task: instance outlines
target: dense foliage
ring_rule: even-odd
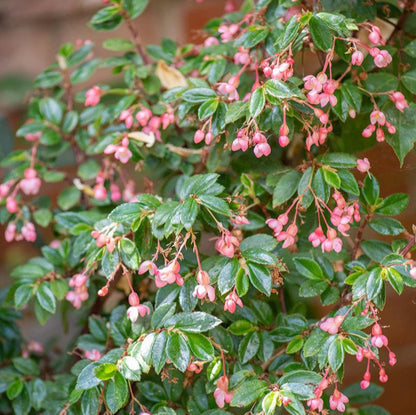
[[[20,240],[42,243],[41,255],[12,270],[13,284],[2,293],[0,339],[0,412],[20,414],[191,414],[264,413],[317,414],[329,410],[340,412],[378,397],[388,377],[388,366],[397,363],[380,316],[390,286],[400,295],[406,286],[415,287],[416,269],[410,254],[416,238],[394,217],[405,210],[409,197],[399,192],[383,198],[367,158],[357,159],[356,153],[386,140],[402,162],[416,141],[416,109],[412,94],[416,92],[416,17],[414,1],[323,0],[319,1],[247,0],[239,10],[228,0],[225,17],[207,23],[204,43],[181,46],[166,38],[160,45],[141,45],[134,19],[143,13],[149,0],[107,0],[89,23],[94,30],[108,31],[126,23],[132,39],[108,38],[103,46],[115,54],[104,60],[94,57],[91,41],[62,45],[55,62],[37,77],[30,100],[28,120],[16,133],[27,141],[29,149],[14,151],[1,161],[6,173],[0,189],[0,217],[7,241]],[[77,321],[80,328],[67,350],[54,357],[39,343],[23,341],[15,322],[29,303],[41,325],[58,312],[64,321]],[[363,379],[354,385],[341,386],[348,354],[362,362]],[[107,70],[115,76],[111,85],[91,85],[86,82],[98,70]],[[386,415],[384,408],[366,404],[353,414]],[[57,199],[47,196],[48,183],[61,183]],[[368,227],[380,239],[364,239]],[[319,301],[331,311],[317,315]]]

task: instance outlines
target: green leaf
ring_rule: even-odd
[[[193,278],[188,278],[184,283],[181,288],[179,297],[179,301],[181,306],[184,311],[191,312],[196,306],[198,302],[198,298],[193,295],[194,290],[197,285],[197,281]]]
[[[234,258],[228,260],[222,268],[219,274],[218,279],[218,288],[221,294],[223,294],[230,290],[235,284],[237,274],[239,267],[238,259]]]
[[[217,326],[223,322],[220,319],[204,312],[198,312],[187,312],[179,313],[175,315],[165,323],[165,327],[170,327],[172,326],[186,332],[196,333],[201,332],[207,331]]]
[[[129,40],[120,38],[110,38],[112,39],[108,39],[103,42],[103,47],[106,49],[113,51],[125,51],[133,49],[135,47],[133,43]]]
[[[278,182],[274,190],[273,195],[273,207],[279,206],[291,198],[295,193],[302,175],[294,169],[283,175]]]
[[[108,380],[113,378],[118,371],[118,369],[116,365],[111,363],[104,363],[94,368],[94,373],[98,379],[104,380]]]
[[[241,251],[243,251],[254,248],[262,247],[262,249],[268,251],[272,251],[277,245],[277,241],[273,236],[265,234],[258,234],[246,237],[240,244]]]
[[[387,218],[383,218],[378,218],[372,219],[369,225],[371,229],[382,235],[398,235],[404,231],[404,227],[402,225],[397,219]]]
[[[213,359],[214,355],[214,349],[210,341],[204,336],[200,334],[196,333],[187,333],[186,337],[193,356],[195,356],[197,360],[205,361],[209,361]]]
[[[166,361],[167,357],[166,344],[167,346],[168,336],[167,331],[161,331],[157,336],[154,343],[152,349],[152,360],[156,373],[159,374],[163,367]]]
[[[324,178],[325,180],[328,185],[337,189],[341,186],[341,180],[337,173],[333,171],[325,169],[323,170]]]
[[[280,399],[280,395],[278,391],[272,391],[265,396],[262,401],[262,408],[265,415],[273,415],[275,412],[276,407]]]
[[[268,385],[267,382],[258,379],[254,379],[243,383],[239,388],[234,391],[233,397],[230,405],[236,407],[244,407],[250,404],[259,399],[262,394],[266,391]]]
[[[384,257],[392,253],[390,245],[385,242],[377,240],[365,240],[361,242],[361,247],[364,252],[368,257],[374,261],[378,262],[382,261]]]
[[[403,279],[400,273],[395,269],[391,267],[387,269],[387,278],[389,282],[393,288],[399,295],[403,292],[404,286],[404,284]]]
[[[249,278],[252,285],[258,290],[268,296],[270,295],[272,286],[272,278],[269,269],[264,266],[264,265],[248,262],[247,265],[249,273]]]
[[[187,90],[183,93],[181,97],[184,101],[192,103],[202,103],[210,99],[215,98],[217,97],[215,92],[211,89],[207,88],[195,88]]]
[[[359,187],[357,181],[354,176],[350,171],[346,170],[338,170],[338,175],[341,180],[341,189],[347,192],[358,196],[360,192]]]
[[[300,335],[295,337],[288,343],[286,350],[286,353],[291,354],[295,353],[301,350],[303,346],[304,342],[304,340],[303,336]]]
[[[409,108],[406,108],[403,113],[397,110],[393,104],[389,105],[384,111],[387,119],[390,123],[396,127],[396,133],[392,134],[386,133],[386,140],[392,147],[400,161],[401,166],[403,165],[404,159],[409,152],[413,149],[416,137],[413,133],[416,129],[416,103],[410,103]]]
[[[309,28],[312,39],[315,46],[319,49],[323,51],[327,52],[332,48],[333,38],[327,24],[319,18],[315,16],[312,16],[309,22]]]
[[[314,328],[311,334],[307,338],[304,344],[303,349],[303,354],[305,358],[314,356],[318,355],[321,351],[325,342],[328,338],[328,334],[320,329],[318,328]]]
[[[228,107],[225,120],[227,124],[233,123],[234,122],[241,118],[247,116],[248,104],[247,102],[235,101],[237,102],[232,102]]]
[[[277,79],[269,79],[265,84],[264,89],[265,87],[265,92],[269,100],[270,100],[274,103],[276,101],[270,98],[275,98],[278,100],[286,99],[296,97],[302,97],[302,93],[298,88],[287,83],[285,83]]]
[[[193,198],[187,198],[181,207],[181,221],[184,226],[187,230],[191,229],[191,228],[195,221],[198,214],[199,209],[197,201]]]
[[[299,274],[311,280],[321,281],[323,278],[323,273],[321,268],[317,262],[311,259],[307,258],[302,258],[298,257],[293,259],[294,264]]]
[[[123,0],[122,3],[123,7],[128,13],[131,18],[134,19],[136,18],[144,12],[149,2],[149,0]]]
[[[138,360],[131,356],[124,356],[119,367],[119,370],[122,375],[128,380],[135,381],[139,381],[141,378],[141,368],[140,364]]]
[[[209,99],[207,100],[199,107],[198,112],[198,116],[199,120],[203,120],[213,115],[217,108],[219,103],[218,98],[212,98],[214,99]]]
[[[238,320],[234,322],[228,327],[228,331],[235,335],[245,335],[250,332],[253,328],[253,324],[250,322],[246,320]]]
[[[29,358],[17,357],[12,360],[13,365],[20,374],[27,376],[39,376],[40,372],[38,364],[33,360]]]
[[[263,249],[259,248],[248,248],[250,249],[242,250],[242,254],[244,258],[248,261],[259,264],[268,265],[275,265],[278,260],[276,256],[270,253]]]
[[[343,346],[342,341],[341,339],[337,337],[330,345],[328,351],[328,362],[334,372],[338,371],[342,365],[344,361],[344,350]]]
[[[70,209],[79,203],[81,197],[81,193],[79,189],[74,186],[70,186],[61,192],[57,199],[58,206],[63,210],[68,210]]]
[[[257,331],[251,331],[248,335],[244,336],[239,345],[238,352],[238,357],[242,364],[244,364],[251,360],[257,353],[259,349],[260,345],[260,340],[259,335]]]
[[[8,399],[11,400],[15,399],[22,391],[24,385],[23,381],[19,378],[17,378],[8,386],[6,394]]]
[[[128,267],[133,270],[138,270],[140,263],[140,255],[138,250],[134,242],[127,238],[122,238],[120,241],[120,251],[122,260],[124,264]]]
[[[250,115],[254,118],[255,118],[262,112],[265,105],[265,97],[264,88],[257,88],[252,92],[249,103],[249,109]]]
[[[402,75],[401,80],[403,84],[412,94],[416,94],[416,70],[414,69],[409,71]]]
[[[48,209],[39,209],[34,212],[33,215],[35,222],[41,226],[44,227],[48,226],[51,221],[53,217],[52,212]]]
[[[225,216],[231,216],[231,212],[229,207],[227,203],[222,199],[215,196],[209,195],[202,195],[199,197],[199,201],[203,203],[201,204],[212,211]]]
[[[414,41],[409,42],[403,49],[405,53],[412,57],[416,58],[416,40],[412,40]]]
[[[52,123],[57,125],[61,122],[63,115],[62,107],[55,99],[51,98],[43,98],[39,103],[39,107],[40,111],[45,118]]]
[[[369,301],[370,300],[374,299],[381,291],[384,284],[383,280],[381,276],[382,270],[381,268],[377,267],[370,272],[367,282],[366,286],[366,290]]]
[[[174,303],[168,302],[170,303],[163,304],[157,307],[155,311],[153,313],[151,319],[151,324],[152,328],[158,328],[162,327],[165,322],[171,317],[174,315],[176,308],[176,303]]]
[[[375,205],[379,196],[380,191],[379,184],[377,180],[374,176],[367,175],[364,180],[364,186],[362,190],[362,195],[363,193],[364,198],[368,205]]]
[[[41,284],[40,284],[36,293],[36,297],[39,302],[39,303],[42,308],[50,313],[54,313],[56,310],[56,301],[55,297],[50,289],[46,284],[47,283],[43,283]]]
[[[289,21],[286,24],[281,35],[278,40],[277,43],[279,45],[279,49],[283,50],[284,49],[294,40],[298,33],[301,25],[300,24],[297,20],[297,16],[296,15],[291,17]]]
[[[409,195],[402,193],[398,193],[387,196],[380,205],[376,208],[375,213],[382,215],[394,216],[399,214],[403,212],[406,208],[409,202]]]
[[[24,305],[28,303],[33,294],[33,286],[30,284],[24,284],[19,286],[16,290],[14,294],[14,303],[16,308],[19,309],[23,307]]]
[[[87,61],[74,70],[70,77],[71,83],[78,83],[83,82],[89,79],[93,74],[98,67],[101,61],[98,59],[95,59]]]
[[[57,85],[62,81],[63,77],[61,73],[57,71],[49,71],[45,72],[42,72],[36,79],[33,85],[37,88],[51,88]]]
[[[384,390],[382,387],[377,385],[372,382],[367,389],[363,389],[360,387],[360,383],[355,383],[349,386],[342,391],[349,399],[351,404],[359,404],[369,402],[374,400],[381,396]]]
[[[128,223],[132,222],[139,217],[142,212],[143,208],[139,203],[135,202],[131,202],[129,203],[125,203],[118,206],[109,214],[108,219],[115,222],[124,222]]]
[[[113,379],[108,382],[105,392],[105,397],[108,407],[112,413],[115,413],[125,406],[127,402],[129,394],[127,382],[125,378],[119,373],[116,373]]]
[[[357,158],[349,154],[345,153],[327,153],[320,158],[320,162],[323,164],[328,165],[334,168],[341,168],[348,169],[356,167],[357,163]]]
[[[253,25],[246,30],[236,41],[235,44],[238,46],[243,46],[248,49],[252,48],[264,40],[270,33],[268,29],[260,28],[257,26]]]
[[[167,346],[167,356],[176,368],[182,372],[185,372],[190,360],[190,351],[187,343],[183,336],[174,332],[169,335]]]
[[[70,111],[65,115],[62,127],[62,131],[65,133],[69,133],[74,130],[77,124],[79,119],[78,114],[74,111]]]

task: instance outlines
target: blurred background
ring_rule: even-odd
[[[96,44],[95,53],[99,58],[110,54],[100,46],[106,37],[128,37],[128,31],[122,26],[112,33],[91,31],[87,24],[92,15],[101,5],[101,0],[0,0],[0,159],[11,150],[24,144],[14,139],[14,132],[25,119],[25,104],[34,78],[54,60],[56,52],[63,43],[89,39]],[[388,369],[389,379],[384,395],[376,402],[386,407],[392,415],[416,415],[416,405],[412,395],[416,387],[416,290],[406,289],[400,298],[390,289],[386,308],[382,314],[382,324],[387,326],[385,331],[389,338],[391,347],[398,357],[397,366]],[[151,0],[148,9],[135,23],[143,43],[158,43],[164,37],[169,37],[180,43],[191,42],[201,38],[200,28],[211,18],[222,15],[225,0],[206,0],[200,5],[194,0]],[[373,172],[380,181],[382,196],[397,192],[410,193],[410,205],[400,219],[409,231],[416,220],[416,152],[408,156],[402,170],[390,147],[381,145],[363,155],[370,159]],[[10,280],[8,274],[10,269],[37,254],[37,246],[23,243],[6,244],[1,234],[0,239],[0,287],[6,286]],[[46,347],[55,343],[56,338],[63,344],[67,339],[59,319],[53,319],[42,328],[29,311],[25,311],[23,331],[26,339],[38,340]],[[360,380],[364,369],[363,364],[357,365],[352,358],[345,369],[346,382]],[[111,76],[107,69],[96,72],[93,82],[104,82]],[[59,189],[51,187],[48,191],[52,196]]]

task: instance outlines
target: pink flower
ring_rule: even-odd
[[[205,136],[204,132],[201,130],[197,130],[194,135],[194,142],[197,144],[204,140]]]
[[[5,231],[5,240],[8,242],[10,242],[14,240],[16,236],[16,226],[15,222],[10,222],[7,227]]]
[[[67,301],[68,301],[72,304],[74,308],[79,309],[81,308],[82,302],[86,301],[89,297],[88,293],[87,288],[88,287],[84,286],[82,288],[74,290],[69,291],[66,295],[65,297]]]
[[[111,200],[114,202],[118,202],[121,198],[121,194],[119,186],[113,183],[113,184],[110,185]]]
[[[409,107],[409,105],[406,100],[404,96],[401,92],[396,91],[390,94],[389,95],[389,96],[391,100],[399,111],[404,112],[404,109]]]
[[[343,315],[339,315],[333,318],[331,317],[325,320],[324,322],[320,323],[320,326],[321,330],[325,331],[332,335],[338,333],[339,329],[345,318]]]
[[[124,137],[120,145],[109,144],[104,150],[105,155],[106,154],[114,154],[114,157],[120,161],[121,163],[125,164],[129,161],[132,156],[132,154],[128,147],[129,145],[129,139],[126,137]]]
[[[362,63],[364,59],[364,55],[361,51],[357,50],[355,51],[354,51],[351,57],[351,63],[354,65],[360,66]]]
[[[344,412],[345,410],[345,403],[349,403],[349,399],[344,395],[337,389],[335,389],[333,395],[332,394],[329,400],[331,410],[337,410],[340,412]]]
[[[231,218],[231,222],[235,225],[246,225],[250,224],[250,222],[247,218],[246,216],[239,215],[234,218]]]
[[[155,273],[155,282],[157,287],[160,288],[166,285],[175,283],[176,282],[179,286],[183,285],[183,280],[179,273],[180,267],[179,261],[173,260],[165,267],[161,269]]]
[[[214,397],[218,407],[223,408],[225,404],[226,403],[230,403],[233,397],[233,393],[228,390],[229,386],[229,382],[227,377],[225,376],[221,376],[217,381],[216,387],[217,385],[217,387],[214,392]]]
[[[410,277],[411,277],[416,280],[416,267],[412,267],[409,272]]]
[[[372,334],[371,343],[373,347],[382,348],[383,346],[387,347],[388,345],[388,340],[386,336],[382,334],[382,330],[379,324],[375,323],[372,328]]]
[[[377,45],[379,44],[384,45],[385,43],[380,30],[377,26],[372,26],[371,29],[371,31],[368,37],[368,38],[373,44]]]
[[[358,159],[357,162],[357,170],[363,173],[367,173],[371,167],[368,158],[363,158],[365,159]]]
[[[369,51],[371,55],[374,59],[374,63],[377,67],[382,68],[387,66],[392,62],[392,58],[388,51],[384,50],[380,50],[376,48],[374,48]]]
[[[316,411],[321,412],[323,409],[323,400],[320,398],[316,398],[310,399],[307,401],[307,405],[312,411]]]
[[[101,357],[101,354],[98,349],[93,349],[92,351],[86,350],[85,353],[85,357],[90,360],[93,361],[99,361]]]
[[[153,115],[151,110],[145,107],[136,113],[136,119],[142,127],[146,126]]]
[[[287,60],[281,63],[274,67],[271,74],[271,78],[285,81],[289,78],[293,76],[293,66],[294,60],[290,58],[287,59]]]
[[[231,101],[239,99],[239,95],[237,91],[237,88],[239,84],[239,78],[236,76],[232,76],[226,83],[222,82],[223,83],[218,83],[217,90],[220,94],[224,95],[228,95],[228,99]]]
[[[133,324],[136,322],[139,316],[143,317],[150,314],[150,310],[148,306],[139,304],[141,305],[133,306],[129,307],[127,311],[127,316]]]
[[[241,300],[235,291],[233,291],[225,297],[224,307],[224,311],[228,311],[233,314],[235,312],[237,305],[242,308],[243,308],[243,304]]]
[[[233,40],[234,35],[238,32],[239,28],[240,27],[236,24],[232,24],[228,26],[227,26],[223,24],[221,26],[220,24],[218,31],[221,35],[221,39],[225,42],[227,42]]]
[[[172,113],[167,112],[163,114],[162,113],[161,119],[162,125],[162,129],[165,130],[169,125],[174,123],[175,119],[174,118],[174,114]]]
[[[16,213],[18,210],[18,206],[15,198],[13,197],[15,196],[9,196],[6,200],[6,208],[9,213]]]
[[[317,247],[326,240],[326,238],[323,231],[321,227],[318,227],[309,235],[308,240],[312,243],[313,247]]]
[[[133,120],[134,122],[133,116],[130,111],[131,110],[123,110],[120,115],[119,118],[120,120],[125,122],[125,125],[127,129],[131,128],[132,124],[133,126]]]
[[[69,282],[69,286],[72,287],[76,288],[80,288],[86,284],[88,278],[87,277],[85,274],[79,274],[79,273],[72,276]]]
[[[94,194],[94,198],[95,198],[98,200],[105,200],[107,197],[107,191],[105,187],[101,184],[96,184],[93,189]]]
[[[21,231],[21,233],[24,239],[29,242],[33,242],[36,241],[36,236],[37,238],[35,227],[32,222],[27,222],[22,226]]]
[[[236,151],[241,150],[244,152],[248,149],[249,143],[249,139],[247,135],[245,130],[238,130],[237,134],[237,138],[233,140],[232,147],[232,151]]]
[[[149,272],[150,275],[155,275],[158,271],[157,267],[156,266],[153,262],[148,260],[149,261],[144,261],[140,266],[138,271],[139,275],[141,275],[147,272]]]
[[[92,88],[87,91],[85,95],[86,97],[85,104],[83,105],[88,106],[95,106],[99,103],[100,99],[101,96],[103,92],[102,89],[97,86],[93,86]]]
[[[195,288],[192,295],[197,298],[202,299],[208,296],[209,299],[212,303],[215,299],[215,291],[214,287],[210,285],[210,281],[208,273],[206,271],[200,270],[197,275],[197,278],[198,284]]]
[[[378,124],[382,126],[386,124],[386,120],[385,115],[384,113],[378,110],[374,110],[370,115],[370,121],[372,125]]]
[[[245,65],[249,63],[250,63],[250,55],[249,50],[244,48],[245,47],[239,47],[238,51],[234,56],[234,62],[237,66],[238,64]]]
[[[371,136],[374,132],[376,128],[375,127],[373,124],[369,124],[364,130],[363,129],[362,136],[366,138],[372,137]]]
[[[231,258],[233,257],[235,252],[235,248],[239,246],[239,242],[237,238],[231,234],[230,230],[225,230],[221,237],[216,241],[215,247],[220,253],[221,254],[227,257]]]
[[[24,177],[25,178],[20,181],[20,187],[25,194],[28,195],[36,195],[39,191],[41,185],[41,181],[37,176],[36,170],[32,168],[27,168],[24,173]]]
[[[219,43],[218,39],[212,36],[205,39],[204,44],[205,47],[208,47],[218,45]]]

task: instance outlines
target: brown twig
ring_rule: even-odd
[[[416,0],[407,0],[405,6],[404,5],[404,10],[399,19],[394,29],[386,43],[389,44],[393,44],[394,41],[399,32],[402,30],[405,24],[407,19],[413,8],[415,4]]]
[[[131,19],[127,12],[124,9],[121,13],[132,36],[132,39],[137,51],[141,57],[144,63],[144,64],[148,64],[149,60],[147,55],[139,39],[139,35],[133,24]]]

